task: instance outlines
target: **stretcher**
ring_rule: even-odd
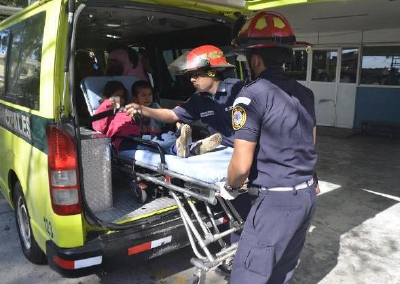
[[[160,144],[150,140],[137,137],[117,137],[132,140],[139,146],[136,150],[117,151],[112,148],[112,167],[116,168],[131,179],[139,202],[145,203],[147,192],[138,186],[143,182],[156,186],[151,187],[154,191],[150,194],[155,198],[159,195],[167,194],[171,196],[178,209],[191,246],[195,256],[190,260],[195,268],[194,276],[190,283],[205,284],[206,272],[215,267],[232,259],[237,249],[237,244],[229,245],[224,241],[230,234],[240,231],[243,226],[243,220],[230,202],[220,197],[217,182],[225,181],[228,165],[232,156],[233,148],[220,146],[213,151],[205,154],[183,158],[168,154]],[[81,87],[92,121],[114,114],[118,109],[103,112],[98,114],[94,114],[98,107],[104,85],[111,80],[120,80],[129,90],[132,84],[138,78],[130,76],[104,76],[100,77],[86,77],[81,83]],[[215,216],[222,214],[229,224],[229,228],[221,230]],[[102,218],[102,214],[109,214],[109,211],[99,212],[96,215]],[[123,220],[131,216],[124,215]],[[218,208],[218,214],[213,213]]]
[[[168,194],[172,196],[178,208],[188,236],[190,244],[195,256],[190,260],[195,269],[194,275],[190,283],[205,283],[206,272],[215,267],[232,259],[237,249],[237,244],[229,245],[223,240],[229,235],[242,229],[243,220],[229,201],[219,197],[219,187],[215,184],[226,179],[227,168],[234,148],[220,146],[213,151],[205,154],[183,158],[165,153],[164,149],[158,144],[151,141],[135,137],[130,137],[139,144],[145,145],[148,149],[113,152],[113,163],[137,181],[146,181],[168,190]],[[229,221],[230,225],[228,229],[220,231],[212,211],[213,205],[218,205],[222,208],[224,214]],[[199,212],[197,205],[200,201],[205,205],[206,218],[203,217],[204,212]]]

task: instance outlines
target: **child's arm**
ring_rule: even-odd
[[[94,130],[101,132],[104,134],[108,131],[107,130],[112,118],[112,116],[109,116],[96,121],[94,121],[92,122],[92,126]],[[95,112],[95,114],[97,114],[111,109],[115,106],[114,105],[110,100],[107,99],[103,101],[99,107]]]

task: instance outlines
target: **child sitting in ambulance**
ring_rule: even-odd
[[[177,138],[173,132],[161,133],[163,124],[157,121],[149,119],[143,120],[143,117],[141,117],[142,122],[136,122],[125,112],[121,111],[107,117],[92,122],[93,129],[102,133],[109,137],[117,136],[135,136],[158,143],[164,149],[167,154],[173,154],[177,155],[179,147],[182,143],[177,143],[181,140],[187,140],[186,137],[191,135],[191,130],[189,125],[183,125],[181,129],[185,129],[179,137]],[[124,107],[127,96],[127,91],[121,81],[110,81],[105,84],[103,95],[103,99],[95,114],[101,113],[117,107]],[[153,102],[152,86],[145,81],[138,81],[132,85],[132,93],[137,103],[154,108],[160,108],[158,104]],[[113,142],[114,147],[119,151],[138,149],[149,149],[129,139],[124,139],[116,137]],[[190,143],[194,145],[199,142],[211,145],[210,151],[220,144],[220,134],[215,134],[193,144],[190,138]],[[146,135],[145,131],[141,128],[145,127],[150,135]],[[217,141],[214,136],[218,136]],[[188,156],[182,156],[184,159]],[[155,136],[153,134],[160,134]]]
[[[156,108],[160,108],[159,104],[153,101],[153,88],[149,82],[142,80],[134,82],[131,88],[133,98],[134,102],[147,107]],[[164,126],[164,123],[143,116],[141,119],[141,130],[143,133],[147,133],[151,135],[156,135],[161,133]]]
[[[118,136],[123,136],[127,137],[132,136],[140,137],[147,140],[151,140],[159,144],[164,149],[166,153],[171,154],[171,149],[173,145],[175,145],[176,138],[172,133],[163,133],[161,138],[148,136],[144,131],[140,129],[140,123],[135,121],[129,116],[125,112],[119,111],[115,115],[111,115],[101,119],[92,122],[93,129],[102,133],[109,137]],[[98,114],[107,111],[116,107],[120,108],[124,107],[127,96],[127,91],[122,83],[122,82],[116,80],[107,82],[104,88],[102,102],[94,114]],[[149,149],[139,145],[135,142],[129,139],[125,139],[117,137],[113,140],[113,144],[117,151],[120,151],[136,149]],[[148,97],[148,91],[152,92],[152,88],[150,84],[149,91],[147,85],[143,88],[138,88],[139,92],[134,93],[138,101],[147,105],[149,100]],[[158,124],[154,121],[146,121],[146,129],[151,129],[151,125],[156,125],[153,129],[158,131],[157,134],[161,132],[161,124]],[[143,83],[137,85],[143,86]],[[152,96],[150,105],[152,104]]]
[[[101,132],[107,136],[112,137],[116,135],[121,136],[139,136],[141,135],[139,126],[135,124],[131,117],[122,112],[118,112],[115,114],[92,122],[92,126],[94,130]],[[95,114],[101,113],[117,107],[124,107],[127,96],[127,91],[121,81],[108,81],[104,88],[103,95],[103,99],[99,107],[96,111]],[[123,144],[130,144],[128,139],[115,138],[113,142],[114,147],[118,150],[125,149],[128,145]]]

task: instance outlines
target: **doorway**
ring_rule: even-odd
[[[359,48],[351,47],[347,48],[315,48],[308,54],[307,61],[307,73],[303,81],[299,77],[301,83],[308,87],[314,92],[315,100],[315,108],[317,121],[317,125],[349,128],[353,128],[354,120],[357,79],[357,72],[359,63]]]

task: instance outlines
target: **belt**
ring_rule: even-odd
[[[281,191],[279,192],[287,191],[300,190],[305,189],[309,187],[314,184],[314,181],[312,177],[310,180],[299,184],[291,187],[274,187],[270,188],[264,187],[257,187],[259,192],[264,191]]]

